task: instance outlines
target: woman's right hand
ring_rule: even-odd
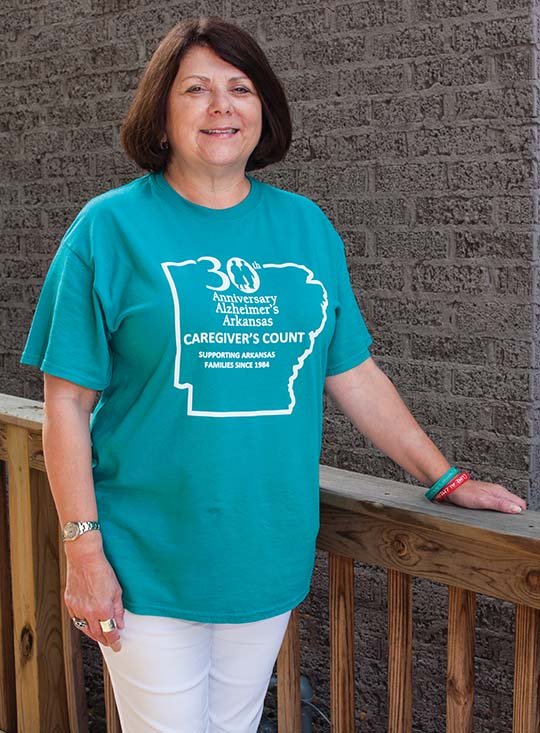
[[[81,629],[88,637],[117,651],[121,649],[119,629],[124,628],[124,611],[122,601],[122,590],[116,576],[101,547],[101,542],[92,542],[83,535],[70,543],[66,543],[67,573],[64,600],[71,618],[76,617],[86,619],[89,625]],[[109,632],[103,632],[98,621],[113,617],[118,627]],[[78,542],[82,543],[77,547]]]

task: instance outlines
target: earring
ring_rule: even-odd
[[[160,142],[160,149],[165,150],[169,149],[169,145],[167,140],[165,140]]]

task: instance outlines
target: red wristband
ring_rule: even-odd
[[[462,471],[449,482],[446,486],[442,488],[440,492],[436,495],[435,500],[440,502],[444,500],[448,495],[458,488],[468,480],[471,478],[467,471]]]

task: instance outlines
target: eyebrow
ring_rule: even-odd
[[[184,81],[190,78],[196,78],[201,79],[206,81],[210,81],[211,80],[207,77],[202,75],[192,75],[185,77],[181,80]],[[242,79],[250,80],[245,76],[232,76],[234,77],[230,77],[229,81],[234,81]]]

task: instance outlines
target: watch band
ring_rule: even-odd
[[[101,528],[98,521],[68,521],[64,526],[62,532],[63,541],[73,541],[85,533],[92,530],[100,530]]]

